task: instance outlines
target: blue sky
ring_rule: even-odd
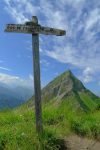
[[[28,20],[30,20],[33,15],[38,17],[39,23],[45,26],[53,27],[57,28],[66,29],[67,35],[63,37],[50,36],[40,35],[40,46],[41,78],[42,86],[46,85],[50,81],[55,77],[61,73],[69,69],[84,83],[86,87],[92,90],[93,92],[100,93],[100,33],[100,1],[98,0],[48,0],[1,0],[0,3],[0,82],[10,85],[22,85],[32,87],[33,84],[32,79],[33,72],[32,59],[32,50],[31,41],[32,43],[31,35],[25,34],[5,33],[4,28],[7,23],[23,23]]]

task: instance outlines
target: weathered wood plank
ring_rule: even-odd
[[[41,34],[50,35],[62,36],[66,34],[66,31],[64,30],[52,28],[46,27],[41,26],[40,29],[39,33]]]
[[[33,25],[31,24],[30,26],[29,23],[33,23],[31,22],[28,23],[28,25],[24,25],[23,23],[23,25],[19,24],[15,25],[17,24],[10,24],[6,25],[6,27],[5,31],[8,32],[16,32],[20,33],[35,34],[40,34],[51,35],[62,36],[66,34],[66,31],[59,29],[52,28],[46,27],[41,26],[37,24]]]
[[[41,104],[42,106],[41,101],[41,86],[40,82],[41,84],[40,79],[40,68],[39,53],[39,36],[37,33],[36,35],[32,35],[32,39],[33,51],[33,60],[34,64],[33,62],[34,70],[34,82],[35,98],[35,105],[36,121],[36,128],[38,133],[41,133],[43,129],[42,124],[42,108]]]
[[[6,27],[5,32],[13,32],[20,33],[33,34],[38,34],[39,33],[39,29],[38,25],[36,26],[20,25],[20,24],[15,25],[17,24],[7,24]]]

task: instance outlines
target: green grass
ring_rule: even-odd
[[[11,110],[7,110],[0,112],[0,150],[59,150],[61,146],[62,142],[62,139],[70,134],[74,133],[73,132],[83,136],[87,136],[93,138],[99,139],[100,141],[100,112],[99,110],[94,112],[88,113],[84,113],[84,112],[80,110],[76,111],[73,107],[70,102],[63,100],[60,104],[55,103],[52,101],[46,104],[43,104],[43,117],[44,131],[42,136],[38,137],[35,130],[35,121],[34,108],[27,108],[26,104],[17,109]]]
[[[98,103],[96,102],[94,101],[96,100],[91,99],[91,97],[87,94],[83,92],[81,92],[80,95],[80,97],[84,104],[87,106],[89,110],[93,110],[97,107]]]

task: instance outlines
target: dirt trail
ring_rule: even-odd
[[[100,142],[93,140],[85,138],[80,137],[76,135],[71,135],[71,136],[65,139],[66,144],[68,148],[68,150],[100,150]]]

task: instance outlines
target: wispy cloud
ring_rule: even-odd
[[[22,23],[29,20],[29,16],[31,15],[32,17],[32,15],[37,13],[40,8],[37,6],[32,5],[32,1],[30,0],[20,0],[22,1],[18,0],[4,0],[5,4],[6,4],[5,9],[12,17],[17,23]]]
[[[100,73],[100,44],[99,40],[100,36],[100,1],[96,0],[86,1],[88,0],[63,0],[55,1],[39,0],[38,3],[35,3],[31,0],[21,0],[23,1],[15,0],[4,0],[6,5],[5,4],[5,8],[17,23],[25,22],[26,20],[30,19],[32,15],[36,15],[40,17],[40,22],[49,26],[66,29],[65,30],[67,31],[67,36],[63,37],[43,37],[43,39],[41,42],[42,47],[40,47],[41,51],[42,52],[46,55],[53,58],[58,61],[62,63],[70,64],[82,70],[83,70],[83,74],[86,78],[85,82],[88,82],[92,80],[93,76],[93,74]],[[88,70],[88,73],[86,73],[86,70]]]
[[[47,67],[51,64],[45,59],[41,59],[40,62],[43,66]]]
[[[88,66],[84,71],[83,69],[83,73],[80,77],[81,80],[85,83],[87,83],[93,80],[94,71],[90,68]]]
[[[4,67],[0,67],[1,70],[10,71],[11,71],[11,69]]]
[[[0,73],[0,82],[1,82],[9,86],[10,86],[14,87],[15,85],[15,87],[18,86],[30,87],[31,89],[33,86],[33,80],[32,76],[28,76],[30,77],[26,79],[24,79],[18,76],[9,75],[9,74]]]
[[[62,6],[60,6],[61,10],[58,12],[62,11],[63,13],[60,13],[59,18],[60,16],[63,20],[63,24],[62,27],[67,26],[65,27],[68,32],[68,33],[67,37],[63,38],[52,38],[53,48],[51,45],[51,48],[47,50],[45,50],[46,55],[55,59],[63,63],[67,63],[73,65],[78,68],[83,69],[83,77],[84,75],[85,79],[84,82],[88,82],[92,80],[93,78],[93,74],[100,73],[100,64],[99,66],[100,60],[100,49],[99,51],[100,44],[99,40],[100,36],[100,10],[99,4],[98,0],[94,6],[94,1],[92,0],[91,3],[86,3],[88,2],[84,0],[76,1],[71,0],[70,3],[68,0],[64,0]],[[91,76],[89,72],[87,75],[84,71],[85,70],[87,70],[87,68],[90,68],[91,71],[92,69]],[[53,19],[58,21],[58,24],[60,24],[59,19],[57,20],[55,16],[55,19]],[[54,12],[53,9],[50,11]],[[92,6],[91,8],[91,4],[93,4]],[[66,5],[66,9],[65,11],[65,7]],[[53,21],[53,22],[54,23],[56,21]],[[49,15],[48,19],[50,17]],[[62,18],[61,16],[62,14]]]
[[[90,11],[89,13],[89,17],[88,15],[85,26],[85,30],[90,30],[95,26],[93,25],[98,25],[96,24],[100,22],[100,8],[96,7],[95,9]]]

